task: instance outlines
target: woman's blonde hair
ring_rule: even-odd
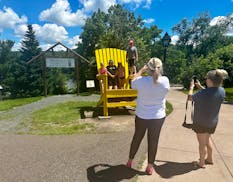
[[[228,78],[228,74],[227,71],[226,71],[223,69],[215,69],[217,70],[212,70],[207,73],[206,78],[210,79],[213,83],[214,86],[218,87],[222,85],[223,81],[224,80]]]
[[[154,57],[152,58],[151,58],[147,64],[147,65],[149,69],[148,74],[152,76],[153,78],[154,83],[156,84],[159,76],[162,75],[163,71],[162,62],[159,58]]]

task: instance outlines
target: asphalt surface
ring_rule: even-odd
[[[61,136],[54,136],[6,135],[0,135],[0,181],[3,182],[66,182],[83,182],[87,181],[96,182],[100,181],[105,182],[109,181],[113,182],[120,181],[128,181],[141,172],[134,170],[130,170],[125,167],[125,162],[127,161],[130,142],[132,136],[132,132],[101,134],[83,135]],[[143,156],[145,151],[140,150],[137,156],[137,160],[139,160],[139,156]]]
[[[138,174],[145,174],[136,170],[126,168],[125,164],[128,158],[129,148],[133,133],[134,125],[134,115],[114,116],[109,119],[103,120],[94,119],[94,122],[97,122],[104,127],[105,132],[98,134],[65,135],[59,136],[46,136],[18,135],[14,134],[14,127],[28,114],[38,109],[54,104],[71,100],[98,100],[97,96],[86,97],[60,96],[45,98],[35,103],[16,108],[10,112],[15,116],[14,118],[0,121],[1,134],[0,135],[0,182],[83,182],[90,181],[88,182],[130,181]],[[143,161],[146,150],[145,142],[143,142],[136,157],[136,163]],[[116,122],[118,124],[112,126],[116,129],[115,133],[113,128],[108,127]]]
[[[192,161],[197,160],[199,156],[198,151],[198,144],[194,131],[181,127],[184,117],[186,95],[181,92],[176,88],[171,88],[168,97],[168,101],[172,103],[174,110],[166,119],[163,127],[161,133],[159,145],[155,163],[155,173],[151,176],[145,175],[144,171],[147,164],[146,153],[146,143],[144,138],[142,145],[137,153],[133,169],[129,169],[125,167],[125,162],[127,161],[130,143],[132,138],[134,127],[134,116],[130,115],[114,116],[106,120],[94,120],[104,127],[106,132],[95,134],[68,135],[58,136],[45,136],[15,135],[14,133],[0,134],[0,182],[87,182],[111,182],[126,181],[151,182],[157,181],[192,182],[233,182],[233,132],[232,117],[233,105],[225,103],[221,106],[220,119],[216,132],[211,138],[213,144],[213,151],[214,165],[209,165],[204,169],[193,169]],[[137,170],[137,165],[143,157],[143,167]],[[114,126],[116,131],[112,130],[109,125]],[[108,129],[112,132],[107,133]]]
[[[218,125],[215,133],[210,137],[213,144],[213,159],[214,165],[206,165],[204,169],[198,169],[193,166],[193,161],[198,161],[199,157],[197,135],[190,129],[186,129],[181,126],[184,119],[185,104],[187,96],[178,90],[180,88],[171,88],[167,97],[167,100],[172,103],[174,111],[167,117],[161,132],[159,146],[154,168],[156,172],[151,176],[139,176],[138,181],[139,182],[178,182],[233,182],[233,110],[233,105],[226,102],[222,104],[220,112]],[[187,121],[191,122],[191,112],[190,114],[191,106],[189,102],[187,116]],[[145,159],[141,172],[145,169],[147,164]]]

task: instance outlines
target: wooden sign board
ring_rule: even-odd
[[[46,67],[55,68],[74,68],[75,66],[75,62],[73,58],[46,58]]]

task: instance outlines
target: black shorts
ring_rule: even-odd
[[[135,66],[136,62],[135,63],[135,59],[128,59],[128,62],[130,67]]]
[[[109,76],[108,79],[108,85],[111,86],[116,86],[117,84],[117,78],[115,78],[117,77],[113,78]]]
[[[205,127],[195,124],[193,124],[192,130],[196,133],[206,133],[213,134],[215,131],[216,127],[212,128],[209,128]]]

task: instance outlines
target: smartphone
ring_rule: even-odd
[[[197,76],[194,75],[192,78],[194,81],[194,83],[197,83]]]

